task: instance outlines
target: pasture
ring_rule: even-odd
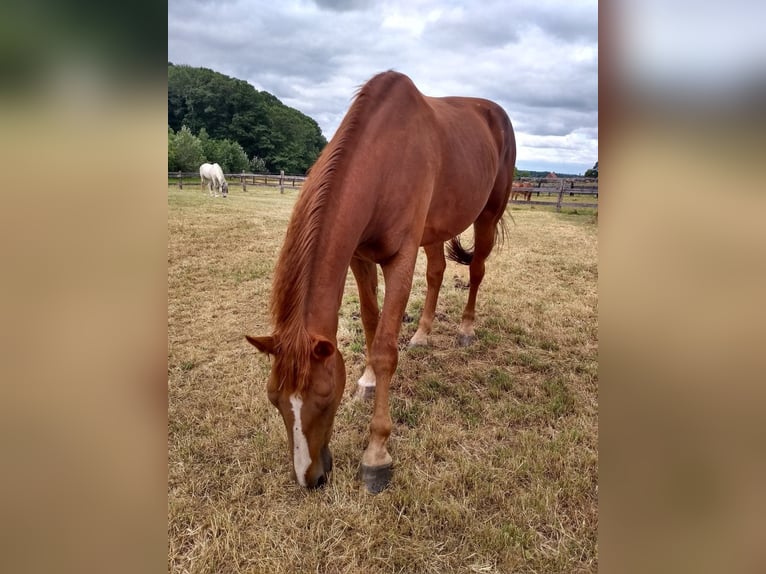
[[[597,219],[593,216],[511,205],[505,245],[491,254],[477,304],[477,342],[467,349],[456,346],[456,333],[467,294],[468,268],[448,261],[429,348],[402,351],[391,389],[393,428],[389,446],[395,464],[392,485],[380,495],[369,495],[356,478],[372,404],[347,400],[364,368],[364,343],[355,283],[349,271],[340,312],[338,342],[347,366],[346,394],[337,414],[331,447],[336,463],[327,488],[306,492],[290,478],[284,424],[265,394],[270,359],[256,352],[243,335],[270,333],[268,310],[272,273],[297,191],[251,186],[246,193],[232,184],[228,198],[211,198],[197,188],[168,187],[168,473],[168,565],[171,572],[357,573],[428,572],[595,572],[597,568],[597,357]],[[421,250],[400,339],[401,350],[414,333],[425,296],[425,258]]]

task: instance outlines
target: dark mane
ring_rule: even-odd
[[[334,184],[343,169],[348,150],[353,148],[359,126],[368,113],[369,104],[383,94],[392,81],[406,77],[394,72],[385,72],[374,77],[359,89],[349,110],[331,141],[322,152],[310,171],[294,208],[275,270],[270,308],[277,345],[275,360],[280,363],[283,357],[290,363],[282,365],[278,372],[282,373],[281,385],[287,385],[290,390],[303,391],[309,383],[311,349],[311,338],[305,327],[306,300],[315,260],[316,238],[323,221],[322,214]]]

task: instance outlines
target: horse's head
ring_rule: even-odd
[[[287,430],[290,459],[295,480],[303,487],[316,488],[324,485],[332,468],[332,458],[329,447],[334,418],[345,388],[345,368],[343,358],[331,341],[321,337],[311,336],[310,351],[304,354],[308,357],[301,360],[300,355],[283,349],[275,336],[259,337],[246,336],[247,340],[259,350],[274,357],[270,378],[267,387],[267,394],[270,401],[280,412]],[[296,379],[301,372],[306,376],[307,382],[303,385]]]
[[[228,184],[225,180],[221,185],[221,188],[222,194],[227,195],[228,193]]]

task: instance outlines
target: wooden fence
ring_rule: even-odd
[[[568,197],[583,196],[592,196],[598,200],[598,180],[594,178],[520,178],[514,181],[513,192],[530,193],[530,200],[514,200],[512,195],[511,203],[518,204],[550,206],[555,205],[557,212],[563,207],[570,208],[598,208],[598,203],[586,202],[564,201],[565,193]],[[536,194],[537,198],[543,194],[547,197],[557,195],[556,204],[550,201],[532,200],[531,196]]]
[[[283,171],[278,174],[263,174],[247,173],[243,171],[239,174],[223,174],[230,186],[234,183],[238,181],[241,186],[243,191],[247,192],[247,184],[274,187],[280,187],[280,193],[284,193],[284,188],[289,187],[293,188],[300,187],[305,180],[305,176],[293,175],[285,175]],[[194,186],[202,188],[199,173],[191,172],[168,172],[168,180],[169,185],[177,185],[181,190],[186,186]],[[184,182],[184,180],[193,179],[193,183],[188,181]]]
[[[511,199],[511,203],[518,204],[550,206],[555,205],[558,212],[562,207],[571,208],[598,208],[598,203],[587,203],[571,201],[564,201],[565,195],[569,197],[580,196],[592,196],[598,200],[598,180],[591,178],[520,178],[514,181],[513,192],[530,192],[530,200]],[[306,176],[278,174],[259,174],[243,172],[239,174],[224,174],[230,185],[238,181],[243,191],[247,192],[247,185],[259,185],[280,188],[280,193],[284,193],[285,187],[298,188],[305,182]],[[199,174],[194,172],[168,172],[169,185],[177,185],[181,190],[186,185],[201,187]],[[538,197],[556,195],[557,199],[555,204],[551,201],[531,200],[534,195]],[[193,183],[183,181],[193,179]]]

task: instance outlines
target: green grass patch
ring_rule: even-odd
[[[542,385],[548,398],[548,405],[551,412],[555,417],[562,417],[573,413],[575,406],[574,398],[571,392],[565,383],[560,379],[546,379]]]

